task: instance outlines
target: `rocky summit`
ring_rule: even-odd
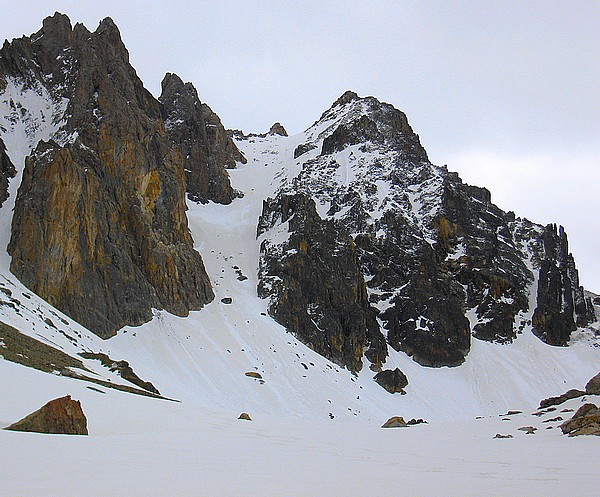
[[[563,227],[537,225],[494,206],[489,190],[464,184],[456,173],[432,164],[403,112],[372,97],[361,98],[348,90],[302,136],[293,153],[293,164],[273,197],[265,200],[257,231],[261,247],[259,295],[269,299],[271,315],[295,335],[317,351],[353,371],[360,371],[364,356],[376,371],[388,356],[388,346],[408,354],[422,366],[460,366],[470,349],[472,339],[510,344],[526,326],[533,325],[534,334],[550,345],[566,346],[573,331],[596,320],[591,300],[584,295]]]
[[[58,13],[44,21],[41,31],[5,44],[0,52],[0,86],[5,92],[9,127],[4,133],[26,131],[21,138],[30,149],[15,203],[9,252],[12,257],[11,271],[29,288],[97,334],[107,338],[126,325],[138,325],[150,319],[152,307],[183,316],[213,300],[213,292],[200,255],[194,250],[186,215],[185,190],[199,200],[231,201],[235,196],[224,167],[243,159],[213,112],[199,102],[194,89],[171,74],[165,78],[162,104],[145,89],[132,66],[118,29],[110,18],[104,19],[93,33]],[[6,189],[7,179],[15,173],[0,142],[0,190]]]

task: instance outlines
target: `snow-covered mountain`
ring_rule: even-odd
[[[600,298],[582,289],[563,227],[539,225],[496,208],[487,189],[464,184],[456,174],[431,163],[403,112],[376,99],[345,92],[307,131],[290,137],[280,125],[263,134],[226,133],[217,115],[199,100],[195,87],[171,73],[164,78],[162,96],[153,98],[136,75],[114,22],[106,18],[94,33],[56,13],[36,34],[6,43],[0,52],[0,249],[0,426],[5,426],[55,396],[70,394],[81,399],[91,428],[107,444],[129,443],[124,460],[138,457],[160,475],[181,465],[191,471],[193,449],[205,439],[219,456],[212,461],[211,494],[281,493],[285,485],[264,485],[263,478],[228,491],[220,478],[240,436],[253,450],[266,451],[283,442],[280,465],[319,452],[306,470],[327,478],[318,467],[339,448],[343,458],[367,460],[371,488],[379,495],[395,495],[393,480],[373,486],[403,456],[395,447],[407,442],[414,457],[421,439],[432,451],[449,426],[457,428],[441,451],[486,437],[480,452],[468,451],[469,475],[484,471],[475,462],[497,450],[492,431],[504,429],[499,414],[514,410],[533,412],[541,399],[583,385],[600,370]],[[549,448],[562,443],[557,430],[549,430],[533,448],[525,438],[517,443],[524,455],[515,466],[528,464],[528,452],[543,453],[547,464],[554,464]],[[394,414],[430,421],[403,440],[378,427]],[[288,494],[361,494],[369,485],[326,485],[300,485]],[[162,449],[181,453],[165,468],[156,468],[149,453],[157,433],[175,440]],[[16,468],[34,448],[15,434],[0,431],[1,443],[21,452],[0,466]],[[67,460],[114,466],[104,448],[96,452],[77,443]],[[121,486],[124,493],[162,494],[167,490],[152,477],[152,484]],[[181,475],[176,494],[197,494],[198,478]],[[26,486],[22,470],[8,493],[39,493],[39,487]],[[112,483],[77,493],[105,495],[120,492]],[[65,478],[50,494],[82,488]],[[236,418],[243,410],[253,417],[252,428],[242,428]],[[583,490],[598,482],[586,462]],[[533,485],[511,487],[510,494],[532,493]],[[420,494],[426,469],[409,487]],[[282,470],[275,456],[266,463],[272,472]],[[512,416],[505,424],[515,430],[520,421]],[[356,448],[342,438],[356,436]],[[243,475],[253,474],[245,458]],[[45,451],[62,450],[48,441]],[[494,478],[506,479],[504,471],[495,471]],[[489,416],[474,427],[475,416]],[[538,469],[535,478],[548,476]]]

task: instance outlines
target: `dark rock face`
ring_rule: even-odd
[[[542,252],[540,259],[539,279],[537,293],[537,306],[533,315],[533,332],[541,339],[550,345],[563,346],[567,345],[571,334],[578,326],[583,326],[595,320],[595,316],[591,300],[585,297],[583,289],[579,284],[578,274],[573,257],[569,252],[567,236],[562,226],[557,230],[556,225],[547,225],[541,236]]]
[[[583,326],[595,320],[591,303],[579,286],[577,272],[562,235],[553,235],[541,226],[503,211],[492,203],[489,190],[464,184],[457,174],[429,163],[426,153],[402,112],[371,97],[362,98],[348,91],[305,133],[305,141],[295,148],[296,174],[284,180],[275,197],[264,202],[258,233],[262,238],[259,295],[271,299],[270,312],[278,321],[319,352],[343,365],[357,364],[363,335],[346,334],[347,346],[336,340],[336,349],[348,352],[333,354],[326,336],[331,326],[315,326],[308,318],[311,301],[300,298],[291,289],[336,287],[336,299],[352,302],[354,286],[342,286],[337,280],[364,279],[369,307],[376,319],[365,336],[377,361],[386,358],[387,345],[410,355],[419,364],[433,367],[461,365],[470,349],[471,338],[509,344],[531,323],[530,294],[536,291],[534,271],[540,268],[537,311],[533,316],[535,331],[546,343],[565,344],[575,326]],[[302,207],[304,222],[295,222],[288,213],[290,199],[301,199],[302,206],[318,205],[318,209]],[[337,319],[340,313],[320,304],[319,320]],[[337,260],[353,242],[355,262]],[[301,241],[313,240],[308,246],[325,246],[318,253],[302,250]]]
[[[270,314],[293,334],[317,352],[352,371],[359,371],[362,366],[362,356],[365,351],[371,362],[380,363],[386,356],[384,341],[375,318],[375,312],[368,303],[365,283],[359,268],[355,247],[351,237],[337,229],[333,223],[321,219],[317,214],[314,202],[302,194],[265,201],[258,229],[259,236],[279,223],[289,223],[290,237],[281,247],[266,240],[262,242],[261,251],[266,257],[262,258],[259,270],[260,280],[258,291],[260,297],[278,296],[269,309]]]
[[[395,370],[383,370],[375,375],[374,380],[385,389],[392,394],[397,393],[405,394],[404,388],[408,385],[408,380],[405,374],[400,369],[396,368]]]
[[[0,138],[0,206],[8,197],[8,189],[9,179],[15,176],[16,172],[15,168],[7,154],[4,142]]]
[[[184,165],[186,176],[187,191],[191,199],[204,203],[211,201],[228,205],[237,195],[231,186],[225,167],[234,168],[237,161],[245,163],[245,159],[227,133],[218,117],[207,105],[200,102],[195,87],[190,83],[185,83],[175,74],[167,73],[162,82],[162,93],[159,98],[167,132],[170,139],[185,160]]]
[[[600,409],[595,404],[587,403],[580,407],[572,418],[559,426],[564,434],[568,434],[569,436],[590,435],[600,436]]]
[[[66,396],[51,401],[38,410],[6,428],[6,430],[52,434],[84,435],[88,435],[87,421],[79,401],[72,400],[70,396]]]
[[[33,36],[5,44],[0,53],[0,72],[31,85],[43,85],[53,97],[70,99],[63,119],[66,123],[53,141],[40,143],[28,159],[16,201],[9,252],[12,256],[11,271],[32,290],[100,336],[109,337],[125,324],[138,325],[150,319],[152,308],[164,309],[182,316],[212,300],[214,296],[200,256],[194,249],[185,212],[184,157],[167,137],[159,102],[145,89],[128,61],[128,53],[112,20],[104,19],[93,34],[79,23],[72,30],[68,17],[57,14],[44,21],[43,28]]]
[[[516,336],[518,329],[515,322],[517,314],[528,309],[528,289],[532,276],[524,261],[525,257],[519,246],[524,235],[519,232],[527,229],[526,222],[523,229],[516,228],[514,215],[502,211],[491,202],[491,196],[488,190],[463,184],[456,173],[448,173],[444,179],[441,202],[441,211],[434,222],[437,232],[436,248],[439,258],[444,260],[446,269],[466,290],[465,308],[474,309],[477,320],[473,327],[473,335],[479,339],[503,343],[512,341]]]

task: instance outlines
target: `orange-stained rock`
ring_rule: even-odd
[[[81,406],[80,402],[72,399],[68,394],[67,396],[52,400],[38,410],[6,428],[6,430],[28,432],[32,432],[52,434],[88,435],[87,420]]]

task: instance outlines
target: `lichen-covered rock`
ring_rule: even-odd
[[[74,400],[68,395],[51,401],[38,410],[15,423],[5,428],[6,430],[52,434],[88,435],[87,422],[86,418],[79,401]]]
[[[225,167],[234,168],[237,162],[246,163],[245,159],[227,133],[218,117],[207,105],[200,102],[195,87],[190,83],[185,83],[175,74],[167,73],[162,82],[162,92],[159,98],[167,132],[171,141],[184,158],[184,166],[186,173],[186,189],[191,199],[205,203],[209,201],[225,204],[229,204],[237,195],[231,186]]]
[[[194,249],[186,218],[184,158],[167,137],[159,103],[143,86],[131,64],[117,28],[109,17],[92,33],[79,23],[72,29],[68,17],[57,14],[45,20],[42,29],[30,38],[22,38],[2,47],[0,72],[25,80],[33,78],[57,98],[68,99],[65,122],[56,140],[40,143],[28,159],[16,200],[9,251],[12,257],[11,270],[26,286],[100,336],[108,338],[124,325],[138,325],[152,318],[152,308],[164,309],[182,316],[212,300],[214,296],[200,256]]]
[[[595,404],[587,403],[580,407],[571,419],[560,425],[563,434],[568,434],[569,436],[588,435],[593,435],[600,436],[600,409]]]

